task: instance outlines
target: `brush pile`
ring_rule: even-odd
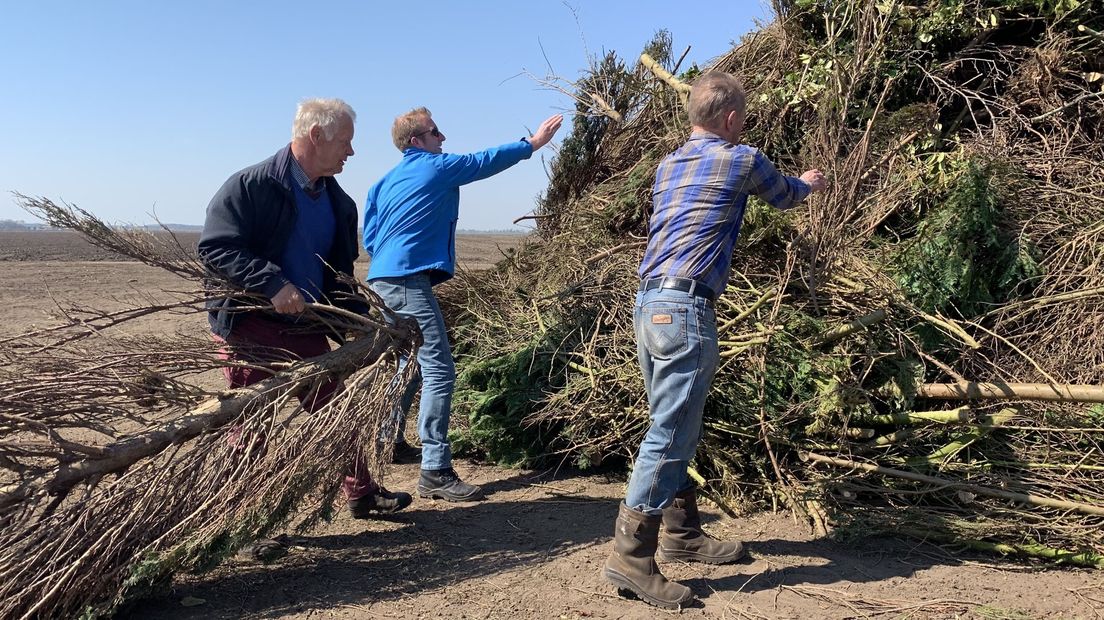
[[[317,324],[326,325],[345,345],[315,359],[291,361],[270,378],[245,388],[227,391],[220,371],[231,363],[219,357],[219,345],[197,329],[158,334],[131,328],[136,320],[154,315],[179,317],[181,325],[205,325],[203,282],[212,278],[193,253],[166,236],[111,228],[85,211],[21,196],[22,205],[51,225],[76,230],[99,247],[181,275],[183,291],[165,292],[172,300],[135,297],[113,312],[62,305],[62,319],[56,326],[0,340],[0,618],[100,616],[166,582],[175,571],[209,569],[250,542],[296,518],[303,527],[328,514],[348,466],[360,462],[380,481],[389,448],[354,430],[380,428],[399,396],[395,374],[399,355],[411,353],[417,334],[408,324],[388,325],[381,301],[351,281],[350,290],[374,310],[366,317],[331,306],[311,303],[307,314]],[[345,389],[319,410],[306,414],[297,397],[332,379],[345,380]],[[226,287],[225,294],[244,295]]]
[[[740,76],[750,94],[746,139],[791,175],[816,166],[827,174],[831,189],[788,213],[751,200],[727,288],[717,302],[722,361],[706,410],[705,429],[693,471],[712,498],[735,512],[780,504],[804,515],[821,532],[889,532],[1084,565],[1104,566],[1104,281],[1104,6],[1089,0],[958,0],[912,4],[891,0],[844,2],[778,1],[775,21],[748,35],[709,68]],[[699,68],[681,69],[665,33],[658,34],[637,63],[606,55],[573,87],[577,103],[573,127],[552,164],[550,185],[535,214],[536,230],[525,245],[487,273],[462,274],[445,293],[461,365],[457,402],[469,415],[459,443],[507,464],[553,458],[588,467],[613,458],[629,462],[649,422],[631,320],[656,164],[686,139],[685,92]]]

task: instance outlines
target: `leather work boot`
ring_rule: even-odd
[[[649,604],[666,609],[677,610],[694,600],[693,592],[687,587],[667,580],[660,572],[655,560],[661,517],[648,515],[631,509],[622,502],[616,522],[613,552],[606,561],[602,574],[621,591],[628,590]]]
[[[719,541],[710,537],[702,531],[700,517],[696,502],[696,488],[691,488],[677,493],[671,506],[663,510],[662,519],[664,530],[659,539],[658,554],[661,559],[714,564],[724,564],[737,561],[745,557],[744,545],[740,542]]]
[[[390,492],[380,486],[376,492],[347,502],[353,517],[359,519],[372,518],[374,513],[392,513],[400,511],[411,504],[413,498],[410,494],[402,492]]]
[[[422,455],[421,449],[416,447],[405,441],[398,441],[394,443],[391,462],[394,464],[407,464],[420,463]]]
[[[480,500],[484,498],[481,487],[463,482],[452,468],[438,470],[422,470],[417,487],[418,495],[424,498],[442,499],[453,502],[463,502]]]

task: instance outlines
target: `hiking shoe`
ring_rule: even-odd
[[[422,470],[417,487],[418,495],[424,498],[442,499],[453,502],[463,502],[480,500],[484,498],[483,492],[480,487],[463,482],[452,468],[438,470]]]
[[[413,498],[409,493],[397,492],[393,493],[380,486],[376,492],[348,502],[350,511],[353,517],[360,519],[373,517],[373,513],[394,513],[402,510],[411,504]]]
[[[394,464],[412,464],[421,462],[422,453],[421,449],[416,447],[405,441],[399,441],[394,444],[392,454],[391,462]]]

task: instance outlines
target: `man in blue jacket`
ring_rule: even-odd
[[[354,154],[351,144],[354,133],[355,111],[340,99],[310,99],[300,103],[293,125],[293,141],[270,158],[232,175],[211,200],[198,247],[199,257],[208,268],[235,286],[270,300],[273,310],[238,310],[239,305],[256,306],[257,300],[220,295],[208,299],[209,321],[215,338],[224,343],[223,357],[241,363],[228,366],[223,370],[231,387],[242,387],[270,377],[269,364],[318,356],[330,350],[325,329],[312,329],[296,319],[310,301],[338,303],[350,288],[336,280],[335,271],[352,276],[357,252],[357,213],[355,204],[333,178],[342,170],[346,159]],[[391,493],[374,482],[362,464],[351,464],[343,488],[353,517],[364,518],[375,512],[395,512],[411,504],[409,493]],[[299,399],[310,412],[322,407],[341,386],[333,380]],[[368,307],[351,307],[353,311],[366,312]]]
[[[447,434],[456,372],[443,318],[432,287],[453,277],[455,270],[455,234],[458,217],[460,186],[495,175],[529,157],[550,140],[562,124],[562,114],[545,119],[532,136],[475,153],[462,155],[444,154],[441,149],[446,137],[433,120],[430,111],[422,106],[396,118],[392,130],[393,143],[404,154],[401,162],[370,188],[365,207],[363,243],[372,260],[367,278],[372,289],[397,313],[417,319],[425,341],[418,351],[422,394],[419,407],[418,428],[422,446],[421,473],[417,488],[420,496],[455,501],[470,501],[483,499],[482,488],[462,481],[453,469]],[[408,386],[391,432],[401,433],[404,416],[419,386],[417,381]]]

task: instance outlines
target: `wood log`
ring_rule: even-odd
[[[195,407],[185,416],[105,447],[101,456],[85,458],[75,462],[63,464],[45,484],[45,489],[51,496],[63,493],[82,481],[95,477],[122,471],[142,459],[159,453],[171,445],[181,443],[212,429],[225,425],[241,415],[245,408],[272,393],[294,393],[307,389],[324,374],[345,376],[377,360],[393,343],[392,338],[376,337],[358,339],[325,354],[296,365],[286,371],[247,387],[228,391]]]
[[[836,327],[821,335],[812,343],[812,346],[818,346],[838,340],[859,331],[867,328],[883,320],[887,317],[887,312],[883,309],[878,309],[868,314],[858,318],[847,324]]]
[[[1104,386],[1037,383],[981,383],[972,381],[964,383],[931,383],[918,386],[916,396],[924,398],[959,400],[998,400],[1002,399],[1098,403],[1104,403]]]
[[[646,53],[642,53],[640,57],[640,62],[654,74],[658,78],[666,83],[678,92],[683,105],[687,103],[689,94],[692,86],[680,80],[668,71],[658,62]]]

